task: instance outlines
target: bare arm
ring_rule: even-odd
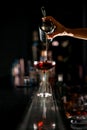
[[[42,18],[43,22],[44,20],[52,22],[54,25],[54,29],[55,27],[54,32],[50,33],[52,34],[47,34],[47,38],[50,39],[52,39],[58,36],[68,36],[80,39],[87,40],[87,28],[76,28],[70,29],[72,28],[67,28],[61,24],[51,16],[47,16],[45,17]]]
[[[87,40],[87,28],[78,28],[74,29],[67,29],[67,32],[69,32],[73,34],[73,36],[72,37],[80,39]],[[68,34],[67,33],[67,35],[68,35]]]

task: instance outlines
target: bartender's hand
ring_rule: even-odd
[[[66,33],[66,28],[56,20],[51,16],[45,16],[47,17],[43,17],[42,20],[43,21],[48,21],[52,22],[54,26],[54,30],[51,34],[47,34],[47,38],[50,39],[52,39],[57,36],[61,36],[65,34],[63,33]]]
[[[67,28],[61,24],[51,16],[45,16],[47,17],[43,17],[42,20],[45,21],[49,21],[53,23],[54,25],[54,30],[51,34],[47,34],[47,38],[50,39],[52,39],[58,36],[69,36],[75,38],[86,40],[87,40],[87,28]]]

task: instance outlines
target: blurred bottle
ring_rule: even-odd
[[[38,60],[39,54],[39,47],[38,49],[39,43],[39,35],[37,30],[34,30],[32,33],[32,60],[34,61]]]
[[[32,61],[29,60],[28,63],[28,70],[29,74],[28,77],[29,75],[29,80],[30,86],[36,85],[34,86],[36,86],[38,82],[38,73],[32,62]]]

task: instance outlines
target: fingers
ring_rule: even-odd
[[[47,35],[47,39],[51,39],[52,40],[56,35],[56,33],[51,33],[53,34],[45,34]]]
[[[51,16],[45,16],[47,17],[42,17],[42,20],[45,21],[49,21],[54,23],[55,21],[55,19]]]
[[[51,20],[52,18],[52,16],[45,16],[47,17],[42,17],[42,19],[47,20]]]
[[[55,26],[59,28],[60,27],[65,27],[61,24],[55,19],[51,16],[45,16],[47,17],[43,17],[42,20],[43,21],[48,21],[52,22]]]
[[[53,37],[47,34],[47,39],[49,39],[49,40],[53,38]]]

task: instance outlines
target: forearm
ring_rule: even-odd
[[[87,28],[78,28],[76,29],[66,29],[67,33],[67,35],[71,34],[72,37],[80,39],[87,40]]]

